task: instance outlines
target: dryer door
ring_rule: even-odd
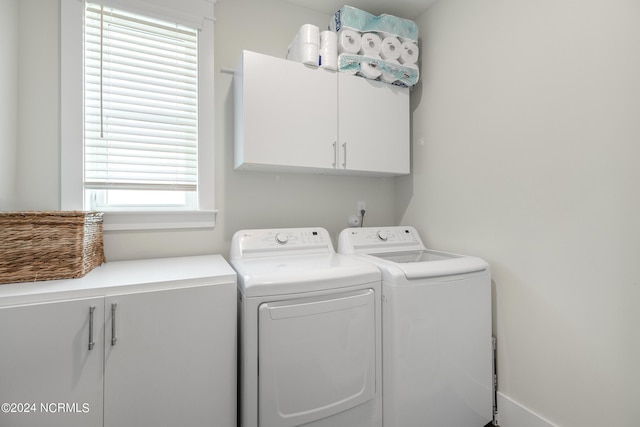
[[[292,300],[262,304],[259,308],[259,416],[261,427],[278,427],[296,426],[325,418],[363,403],[374,397],[376,384],[375,371],[376,361],[374,290],[368,289],[320,297]]]

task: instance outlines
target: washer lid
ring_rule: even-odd
[[[398,252],[369,254],[365,256],[374,263],[384,269],[396,268],[402,271],[407,279],[415,279],[463,274],[487,270],[489,264],[480,258],[430,250],[422,250],[420,251],[406,251]]]
[[[407,280],[469,273],[486,270],[489,266],[485,261],[479,258],[431,250],[426,249],[415,228],[408,226],[391,226],[387,227],[375,227],[349,228],[342,231],[339,236],[338,252],[344,254],[359,255],[383,269],[383,277],[388,277],[391,273],[395,278],[404,276]]]
[[[389,253],[376,253],[371,255],[385,260],[400,263],[430,262],[450,259],[455,258],[460,258],[461,256],[453,254],[438,252],[431,250],[418,250],[416,251],[393,252]]]
[[[274,257],[239,259],[232,259],[231,263],[238,275],[238,286],[245,297],[280,295],[309,292],[346,287],[369,283],[380,282],[381,278],[381,273],[374,265],[357,258],[334,253],[326,255],[294,255]]]

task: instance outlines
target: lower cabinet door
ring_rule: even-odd
[[[105,306],[106,315],[105,326],[105,427],[175,426],[188,427],[214,426],[228,427],[236,426],[236,286],[231,284],[191,287],[106,297]]]
[[[103,424],[103,341],[104,298],[92,298],[43,303],[0,308],[0,422],[0,426],[23,427],[41,426],[54,427],[97,427]]]

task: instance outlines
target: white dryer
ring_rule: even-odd
[[[378,269],[363,260],[335,253],[329,234],[322,228],[243,230],[234,234],[230,254],[231,263],[238,275],[240,324],[239,329],[240,427],[283,427],[304,425],[311,427],[378,427],[382,425],[381,275]]]
[[[493,350],[491,324],[491,279],[489,265],[482,259],[426,249],[414,227],[352,227],[339,234],[338,252],[366,260],[381,269],[383,284],[383,423],[385,427],[437,426],[442,427],[482,427],[493,420]]]

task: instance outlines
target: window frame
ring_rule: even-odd
[[[163,19],[167,19],[198,28],[198,78],[199,82],[198,95],[199,110],[198,115],[198,210],[108,211],[104,214],[104,231],[129,230],[200,228],[214,228],[216,216],[215,204],[214,113],[214,31],[213,0],[191,0],[180,2],[180,11],[170,7],[170,0],[151,3],[139,0],[103,0],[102,3]],[[84,0],[61,0],[60,5],[60,156],[60,173],[61,193],[60,206],[62,210],[83,210],[84,186],[84,145],[83,76]]]

